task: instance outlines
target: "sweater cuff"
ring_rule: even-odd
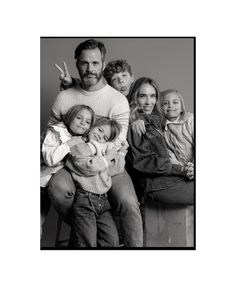
[[[183,175],[184,167],[180,165],[177,165],[173,164],[171,170],[171,174],[174,175]]]
[[[95,145],[89,142],[87,144],[90,149],[92,155],[95,155],[97,152],[96,147],[94,146]]]

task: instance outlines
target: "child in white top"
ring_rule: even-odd
[[[163,111],[166,118],[166,122],[164,132],[165,139],[167,144],[168,152],[169,150],[170,161],[174,164],[178,164],[185,167],[188,173],[189,178],[192,179],[194,178],[194,117],[192,113],[185,111],[185,106],[182,95],[178,91],[174,89],[169,89],[162,92],[160,96],[160,105]]]
[[[95,122],[95,114],[93,110],[89,107],[85,105],[75,105],[68,111],[64,117],[62,122],[48,127],[41,147],[42,155],[41,173],[40,186],[42,187],[46,187],[52,175],[62,168],[64,167],[64,159],[66,155],[70,152],[70,148],[76,144],[84,142],[83,137],[81,136],[86,136],[90,128]]]

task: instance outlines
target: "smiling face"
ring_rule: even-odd
[[[102,55],[99,49],[95,48],[96,49],[90,49],[84,50],[82,51],[78,61],[77,62],[77,68],[78,68],[81,79],[82,87],[87,90],[94,90],[102,88],[100,86],[102,83],[103,70],[105,66],[105,65],[102,59]]]
[[[133,76],[127,71],[122,71],[124,72],[115,73],[111,78],[110,82],[111,86],[115,88],[115,89],[119,91],[126,96],[129,94],[132,84],[134,80]]]
[[[95,127],[94,127],[90,132],[88,136],[89,138],[89,140],[93,140],[99,142],[99,143],[103,143],[108,142],[111,136],[111,126],[109,125],[103,125]]]
[[[181,101],[178,95],[174,93],[170,93],[166,95],[165,95],[163,99],[163,107],[164,113],[167,119],[171,121],[173,121],[177,119],[180,115],[182,111],[182,108]]]
[[[149,83],[145,83],[143,84],[142,84],[139,90],[138,97],[138,103],[141,110],[146,114],[151,114],[157,101],[157,97],[155,88],[151,85]]]
[[[70,124],[70,129],[74,135],[82,135],[91,127],[92,119],[92,115],[90,111],[86,109],[81,109],[76,116],[72,121]]]

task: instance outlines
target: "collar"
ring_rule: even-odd
[[[165,128],[163,129],[167,130],[167,128],[168,130],[167,125],[172,124],[178,124],[183,123],[183,120],[180,120],[180,115],[178,118],[173,121],[171,121],[167,119],[166,120]]]

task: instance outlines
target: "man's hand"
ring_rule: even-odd
[[[62,84],[66,86],[68,86],[72,85],[72,79],[69,73],[67,66],[65,62],[63,62],[64,71],[60,66],[59,66],[56,64],[53,65],[59,70],[61,74],[60,73],[59,79],[60,79]]]
[[[135,133],[139,135],[140,136],[142,136],[142,134],[145,134],[146,130],[144,121],[141,119],[139,119],[135,121],[131,124],[131,127],[134,132]]]

